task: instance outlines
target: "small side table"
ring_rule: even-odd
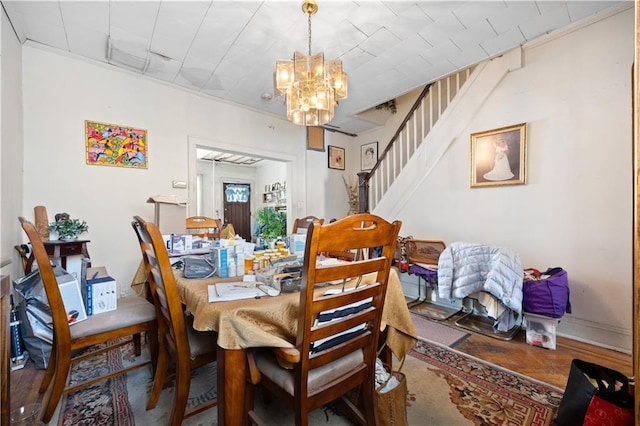
[[[75,240],[71,241],[61,240],[52,240],[48,241],[43,241],[44,246],[46,251],[55,264],[60,266],[66,270],[66,256],[82,255],[86,258],[90,258],[87,247],[87,243],[91,240]],[[32,251],[25,265],[25,275],[31,272],[32,265],[35,259]],[[89,262],[87,266],[90,267],[91,263]]]

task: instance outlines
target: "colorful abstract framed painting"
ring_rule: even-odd
[[[85,136],[86,164],[91,165],[98,165],[147,169],[148,167],[148,155],[147,130],[113,124],[103,123],[85,120]]]
[[[471,187],[478,187],[526,184],[526,160],[527,138],[527,123],[522,123],[514,125],[471,134]]]

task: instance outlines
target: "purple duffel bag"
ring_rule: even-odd
[[[409,267],[408,272],[419,276],[424,279],[429,287],[434,288],[437,286],[437,271],[431,270],[432,269],[427,269],[419,265],[413,264]]]
[[[523,286],[523,309],[525,313],[529,313],[547,316],[553,318],[559,318],[563,316],[565,312],[571,313],[570,294],[568,284],[568,280],[566,271],[560,268],[553,268],[551,276],[545,279],[524,281]]]

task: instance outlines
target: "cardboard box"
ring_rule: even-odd
[[[87,272],[86,281],[83,286],[83,297],[87,315],[94,315],[110,311],[117,309],[117,284],[115,280],[108,275],[106,268],[103,266],[101,267],[87,268]]]
[[[79,284],[76,278],[70,274],[65,274],[60,276],[56,277],[63,302],[69,319],[69,323],[72,324],[85,320],[87,316]]]
[[[184,233],[186,226],[186,207],[189,202],[187,198],[175,195],[156,195],[148,198],[147,203],[152,203],[155,205],[154,222],[163,234],[180,233]]]
[[[552,350],[556,350],[556,327],[560,320],[560,319],[543,316],[529,313],[525,313],[524,316],[526,323],[526,342],[531,345],[546,348]]]

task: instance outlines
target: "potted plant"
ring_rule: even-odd
[[[284,237],[286,234],[286,214],[271,207],[265,207],[257,210],[257,219],[258,229],[257,236],[261,237],[268,241],[272,241],[279,237]]]
[[[58,239],[63,240],[73,240],[77,239],[80,234],[88,230],[88,226],[85,220],[73,219],[68,218],[54,221],[49,224],[49,230],[58,234]]]

